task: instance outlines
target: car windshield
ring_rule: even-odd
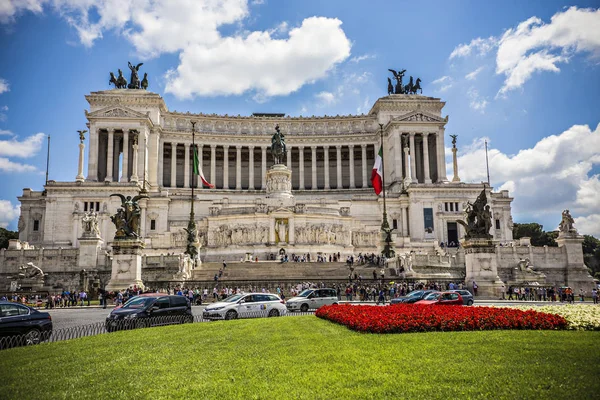
[[[308,297],[312,292],[313,294],[313,290],[308,289],[303,291],[299,294],[298,293],[298,297]]]
[[[146,297],[134,297],[125,303],[125,305],[121,308],[128,309],[139,309],[144,308],[156,300],[154,298]]]
[[[423,292],[424,291],[414,291],[410,293],[407,295],[410,297],[416,297],[420,296]]]
[[[227,302],[232,303],[239,301],[243,296],[244,295],[235,294],[237,295],[233,295],[223,300],[223,302]]]
[[[440,296],[441,293],[439,292],[433,292],[424,297],[424,300],[437,300]]]

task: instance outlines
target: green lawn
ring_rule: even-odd
[[[121,332],[0,352],[0,399],[58,399],[63,398],[128,399],[359,399],[426,398],[483,398],[487,399],[558,398],[580,399],[600,397],[600,332],[568,331],[501,331],[381,335],[356,333],[338,325],[310,316],[203,323]]]

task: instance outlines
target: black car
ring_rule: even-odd
[[[149,293],[134,297],[129,300],[121,307],[113,309],[107,318],[105,324],[106,330],[110,332],[123,329],[131,329],[143,327],[189,322],[193,322],[193,315],[191,309],[191,303],[187,297],[176,295],[167,295],[159,293]]]
[[[391,299],[391,304],[396,304],[400,303],[411,304],[423,299],[424,297],[433,292],[435,292],[435,290],[418,290],[410,292],[407,296],[398,297],[398,298]]]
[[[5,301],[0,301],[0,348],[5,347],[1,345],[10,341],[7,337],[21,336],[20,340],[10,342],[16,345],[16,343],[25,345],[36,344],[49,338],[52,333],[53,326],[51,317],[49,313],[38,311],[30,307],[17,303]]]

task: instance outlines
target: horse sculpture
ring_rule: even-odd
[[[141,82],[141,88],[145,90],[148,88],[148,84],[147,73],[144,73],[144,76]]]
[[[414,86],[413,82],[413,78],[414,77],[410,76],[409,82],[408,84],[404,86],[404,93],[408,94],[412,94],[413,92]]]
[[[116,89],[118,87],[118,83],[117,79],[114,74],[115,73],[110,72],[110,76],[109,85],[113,83]]]
[[[388,82],[388,95],[389,95],[393,94],[394,90],[394,88],[390,78],[389,77],[387,78]]]
[[[417,94],[417,91],[420,90],[422,95],[422,88],[420,85],[421,79],[419,78],[417,78],[415,83],[412,89],[411,93],[413,94]]]
[[[118,69],[118,75],[116,87],[119,89],[123,89],[127,87],[127,81],[123,76],[122,70],[120,69]]]

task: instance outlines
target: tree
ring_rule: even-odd
[[[558,245],[554,239],[558,236],[555,232],[547,232],[543,231],[543,225],[536,223],[522,223],[524,224],[515,223],[513,229],[513,238],[517,240],[523,237],[531,237],[531,244],[534,246],[544,246],[544,245],[556,247]]]
[[[8,248],[9,240],[12,239],[18,239],[18,232],[8,230],[0,227],[0,249],[4,249]]]
[[[590,271],[591,275],[599,279],[600,279],[600,240],[590,235],[584,235],[584,240],[582,245],[583,249],[584,258],[584,262]]]

